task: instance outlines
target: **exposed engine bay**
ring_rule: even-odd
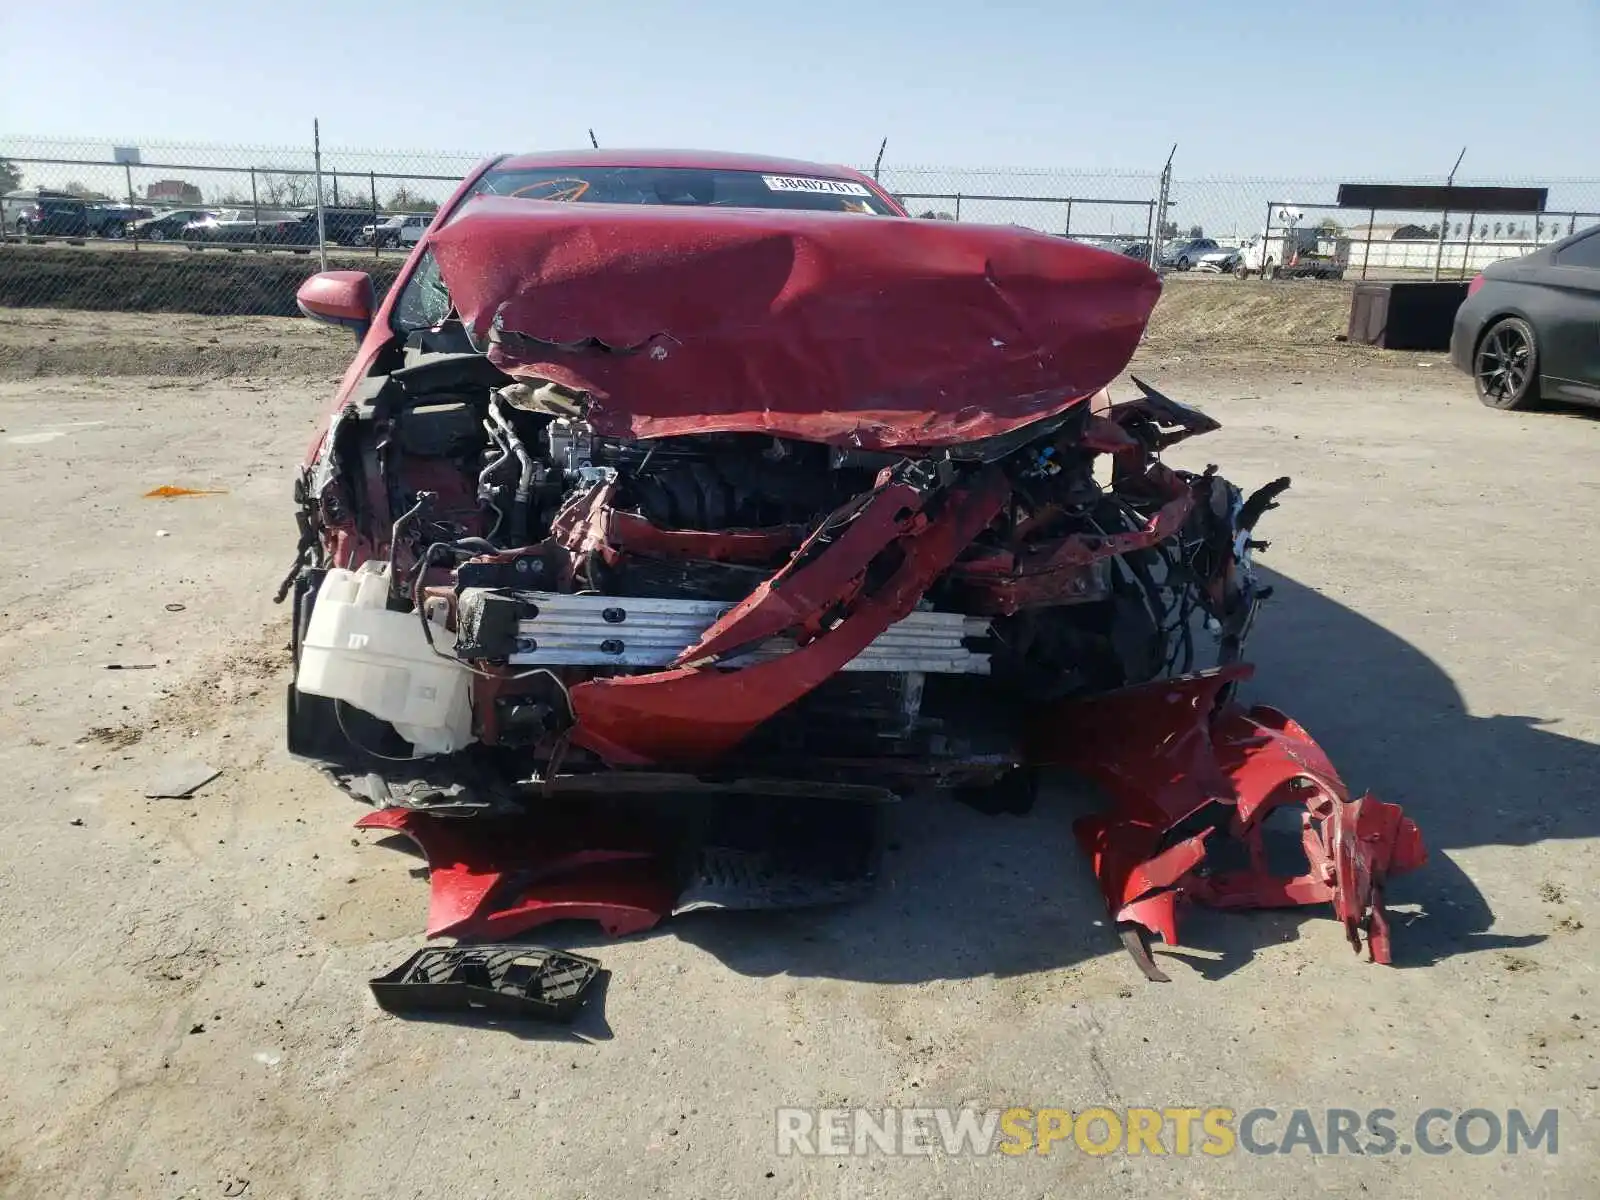
[[[597,437],[583,419],[579,397],[503,377],[481,358],[437,353],[392,374],[370,407],[345,412],[334,434],[342,475],[302,511],[310,549],[363,550],[368,584],[381,583],[384,611],[414,611],[411,652],[438,659],[471,695],[471,724],[442,702],[435,726],[374,699],[363,710],[406,725],[416,753],[450,753],[473,743],[524,751],[529,779],[560,750],[564,764],[711,766],[731,753],[788,756],[807,774],[854,776],[864,756],[889,769],[956,782],[989,781],[1020,763],[1018,722],[1037,705],[1188,672],[1196,663],[1196,625],[1225,662],[1236,661],[1260,595],[1250,571],[1251,529],[1287,479],[1246,498],[1220,475],[1174,472],[1159,463],[1160,450],[1215,423],[1147,387],[1138,400],[1077,407],[1017,437],[919,456],[857,451],[741,432],[632,441]],[[772,684],[758,695],[741,688],[739,711],[713,715],[691,738],[619,727],[629,712],[651,713],[649,700],[606,692],[611,681],[685,670],[767,667]],[[791,656],[839,636],[854,650],[820,677],[792,669]],[[763,750],[739,749],[756,726],[782,712],[786,728]],[[993,718],[991,731],[972,729],[974,713]],[[335,653],[306,625],[313,651]],[[604,719],[594,733],[579,713]]]
[[[738,788],[768,797],[871,803],[921,783],[952,787],[981,808],[1025,810],[1040,765],[1067,764],[1102,783],[1121,807],[1078,828],[1129,947],[1153,979],[1149,935],[1176,940],[1175,905],[1183,898],[1224,905],[1332,902],[1355,943],[1388,960],[1381,896],[1385,876],[1422,861],[1420,839],[1394,806],[1352,799],[1308,735],[1272,709],[1244,709],[1235,701],[1249,629],[1267,593],[1251,570],[1258,522],[1290,482],[1279,478],[1247,493],[1210,467],[1198,474],[1166,466],[1164,451],[1218,423],[1145,384],[1116,402],[1104,389],[1058,398],[984,436],[962,441],[948,422],[922,444],[886,424],[864,437],[794,420],[704,420],[704,431],[659,433],[635,411],[620,421],[617,392],[549,361],[647,363],[674,353],[676,342],[581,343],[531,335],[512,298],[475,317],[469,287],[455,287],[452,318],[406,337],[347,397],[298,483],[300,554],[283,592],[294,596],[296,681],[290,700],[290,748],[330,764],[337,778],[384,809],[365,824],[411,833],[436,865],[430,932],[482,937],[559,915],[599,916],[614,932],[646,927],[684,899],[660,873],[628,874],[625,901],[508,902],[503,862],[447,884],[440,863],[461,861],[462,817],[484,831],[562,800],[560,844],[592,866],[596,838],[583,832],[614,794]],[[1283,879],[1265,874],[1258,824],[1284,803],[1303,805],[1305,875]],[[606,870],[637,867],[649,839],[609,823],[600,838]],[[1250,870],[1216,875],[1202,863],[1210,836],[1248,846]]]

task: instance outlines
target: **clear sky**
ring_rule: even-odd
[[[1151,169],[1176,141],[1184,175],[1441,176],[1467,143],[1463,177],[1600,176],[1600,0],[1354,0],[1312,6],[1254,0],[1062,0],[1007,4],[1001,0],[698,0],[694,2],[482,0],[262,0],[249,4],[75,0],[65,5],[0,4],[0,135],[66,135],[151,143],[305,144],[312,116],[319,116],[328,145],[482,151],[580,146],[592,125],[604,143],[759,150],[833,161],[869,162],[885,135],[892,164]]]

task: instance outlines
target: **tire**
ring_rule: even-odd
[[[159,227],[153,227],[148,231],[147,236],[148,240],[155,241],[162,241],[166,240],[167,236],[166,232]]]
[[[1490,326],[1479,340],[1473,359],[1475,389],[1481,402],[1489,407],[1502,410],[1524,410],[1535,406],[1539,400],[1538,351],[1535,332],[1529,322],[1517,317],[1506,317]]]
[[[1245,280],[1249,278],[1250,273],[1248,268],[1241,263],[1234,268],[1234,275],[1240,280]]]
[[[1269,258],[1264,265],[1263,272],[1263,278],[1269,280],[1276,280],[1279,275],[1279,267]]]
[[[1184,255],[1177,260],[1176,267],[1181,273],[1190,270],[1191,264],[1189,259]]]

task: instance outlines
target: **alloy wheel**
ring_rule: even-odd
[[[1531,347],[1527,339],[1517,327],[1508,323],[1498,326],[1487,335],[1478,351],[1475,372],[1481,395],[1500,404],[1517,399],[1525,391],[1531,366]]]

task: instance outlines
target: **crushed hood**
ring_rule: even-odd
[[[879,450],[944,446],[996,436],[1062,411],[1104,387],[1128,364],[1160,293],[1158,276],[1131,259],[1032,231],[934,221],[795,211],[552,203],[485,196],[474,200],[430,242],[457,310],[498,366],[515,376],[547,378],[590,395],[589,422],[601,435],[637,438],[739,430]]]

